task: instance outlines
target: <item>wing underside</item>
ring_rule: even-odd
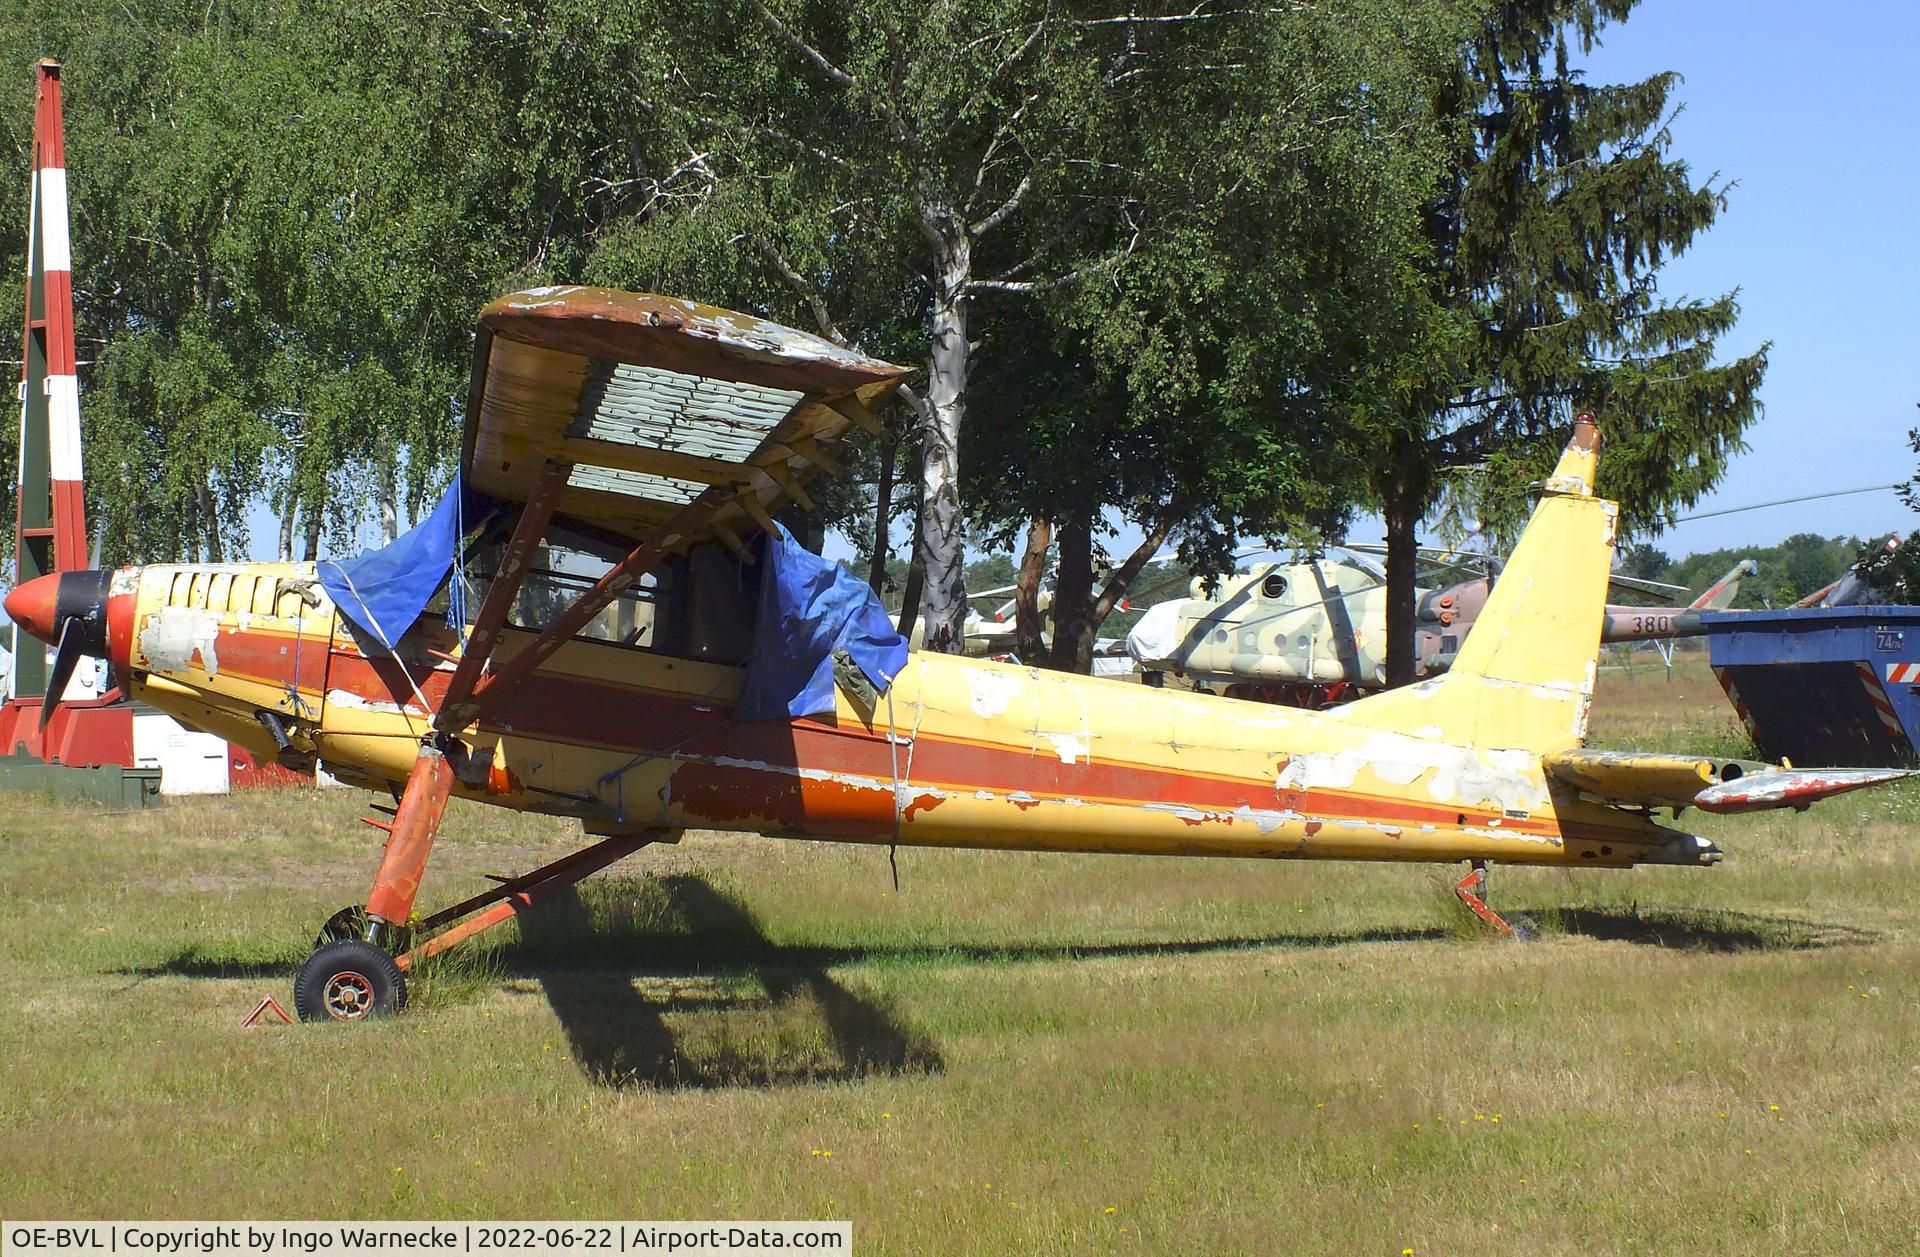
[[[676,520],[689,541],[712,535],[737,544],[739,533],[766,526],[783,498],[811,505],[803,482],[818,472],[837,472],[832,450],[851,425],[874,427],[873,407],[897,388],[909,371],[764,320],[682,300],[595,288],[535,289],[503,297],[482,311],[466,424],[463,464],[470,487],[497,500],[522,504],[533,498],[551,466],[566,471],[555,514],[576,523],[642,543]]]

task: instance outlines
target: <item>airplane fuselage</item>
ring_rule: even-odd
[[[871,712],[839,690],[832,718],[741,722],[731,716],[744,669],[586,639],[574,639],[462,734],[459,794],[505,807],[576,817],[595,834],[700,828],[872,843],[1049,851],[1623,866],[1671,857],[1673,833],[1636,814],[1586,801],[1549,782],[1535,753],[1484,749],[1346,724],[1333,716],[943,655],[915,654]],[[153,566],[116,573],[108,612],[114,653],[135,697],[265,756],[275,754],[279,735],[344,779],[378,789],[404,783],[456,665],[458,635],[424,618],[393,655],[362,641],[318,587],[311,564]],[[510,628],[495,657],[502,664],[534,635]]]

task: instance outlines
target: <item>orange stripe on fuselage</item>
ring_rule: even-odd
[[[885,727],[840,726],[817,720],[733,722],[731,706],[719,699],[607,679],[543,672],[504,694],[481,728],[489,734],[596,750],[653,756],[680,762],[671,791],[676,802],[722,824],[757,817],[822,834],[870,834],[891,829],[894,761]],[[931,733],[922,729],[912,749],[907,811],[933,810],[941,793],[988,791],[997,796],[1023,795],[1037,802],[1079,801],[1133,807],[1160,804],[1192,810],[1215,822],[1230,823],[1237,808],[1393,826],[1494,830],[1530,837],[1590,835],[1631,841],[1637,830],[1584,824],[1569,827],[1555,818],[1507,818],[1501,811],[1436,804],[1326,788],[1281,793],[1273,781],[1117,760],[1084,759],[1069,766],[1049,751]],[[377,702],[414,703],[411,687],[390,658],[374,659],[335,649],[328,686]],[[414,678],[437,707],[452,673],[434,670]],[[843,781],[809,779],[802,772],[876,783],[882,792]],[[909,762],[902,746],[901,773]]]
[[[770,771],[804,770],[892,783],[893,759],[885,729],[850,728],[813,721],[732,723],[730,709],[714,700],[628,687],[554,674],[538,674],[537,683],[518,686],[502,698],[483,726],[488,732],[576,746],[707,762],[728,759],[767,765]],[[1225,815],[1241,807],[1442,828],[1489,827],[1530,836],[1552,836],[1563,832],[1555,820],[1506,818],[1501,812],[1380,797],[1361,792],[1320,789],[1279,793],[1273,782],[1116,760],[1082,760],[1069,766],[1052,753],[932,734],[923,729],[912,746],[910,787],[956,792],[981,790],[1127,806],[1165,804]],[[883,814],[891,825],[891,801]],[[676,776],[675,796],[684,799]]]
[[[304,692],[319,694],[325,684],[329,639],[319,634],[304,634],[252,628],[242,630],[223,627],[213,641],[218,670],[209,673],[216,678],[231,675],[250,682],[279,686],[293,682]]]

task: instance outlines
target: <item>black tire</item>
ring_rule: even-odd
[[[302,967],[295,983],[294,998],[297,1015],[304,1021],[357,1021],[398,1012],[406,1003],[406,983],[392,956],[366,941],[349,939],[329,943],[316,949]]]

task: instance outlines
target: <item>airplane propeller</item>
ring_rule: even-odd
[[[15,588],[5,598],[4,606],[8,616],[34,639],[57,646],[41,706],[40,729],[44,731],[64,696],[64,692],[83,656],[109,658],[107,609],[112,573],[104,569],[64,571],[37,578]]]
[[[81,645],[83,631],[77,630],[78,619],[70,616],[61,622],[58,644],[40,708],[39,729],[43,734],[64,696],[65,691],[84,652]]]

